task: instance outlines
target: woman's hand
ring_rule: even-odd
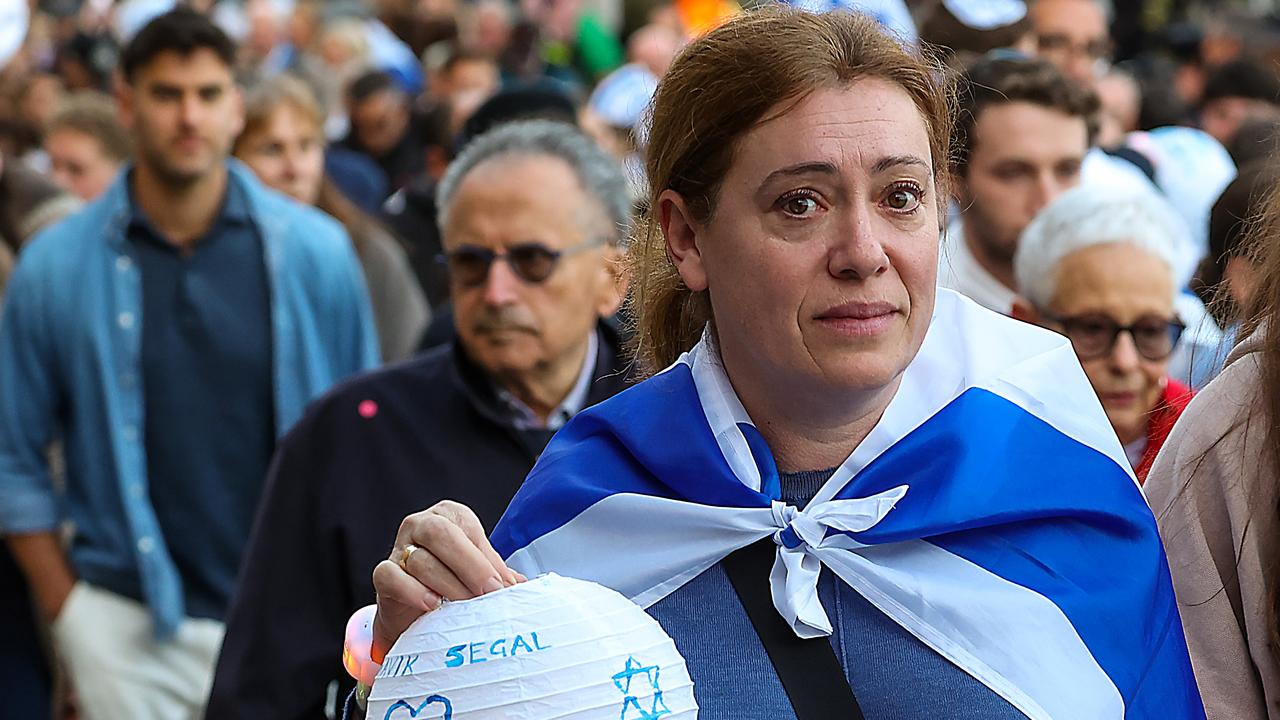
[[[418,617],[439,607],[443,599],[460,600],[472,598],[523,581],[523,577],[508,568],[490,544],[481,523],[469,507],[452,501],[442,501],[428,509],[408,516],[402,521],[390,556],[375,567],[373,577],[377,598],[377,612],[373,628],[372,659],[380,663],[396,640]]]

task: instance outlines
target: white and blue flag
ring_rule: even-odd
[[[602,583],[648,608],[735,550],[772,535],[779,548],[770,579],[775,607],[800,637],[820,637],[833,629],[815,589],[823,565],[899,624],[1033,719],[1204,718],[1156,525],[1105,415],[1065,338],[998,315],[940,288],[930,330],[882,419],[802,511],[780,502],[778,473],[769,450],[733,391],[712,342],[707,337],[666,371],[575,417],[553,439],[492,535],[495,546],[514,568],[530,576],[550,571]]]

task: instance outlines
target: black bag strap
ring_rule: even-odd
[[[722,565],[758,635],[785,690],[798,720],[866,720],[828,638],[802,639],[797,637],[774,607],[768,579],[778,547],[770,536],[734,552],[723,559]]]

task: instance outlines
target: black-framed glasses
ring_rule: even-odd
[[[536,242],[524,243],[511,246],[504,252],[496,252],[488,248],[464,245],[438,257],[438,261],[446,264],[453,280],[464,286],[479,286],[487,280],[492,264],[498,260],[505,260],[515,275],[527,283],[538,284],[546,281],[554,272],[560,260],[565,257],[605,244],[604,240],[596,237],[566,248],[555,250]]]
[[[1121,325],[1108,316],[1099,314],[1084,314],[1079,316],[1063,317],[1045,316],[1046,320],[1061,326],[1064,335],[1071,341],[1077,355],[1082,360],[1091,360],[1111,353],[1118,338],[1122,332],[1130,335],[1139,356],[1150,361],[1166,360],[1172,353],[1185,327],[1181,322],[1158,316],[1144,317],[1127,326]]]

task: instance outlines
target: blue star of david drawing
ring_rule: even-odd
[[[660,668],[655,665],[646,666],[633,657],[629,657],[624,670],[612,676],[615,685],[625,696],[619,720],[654,720],[671,713],[662,698],[662,693],[659,683]],[[631,690],[632,679],[642,676],[647,680],[648,688],[640,688],[639,694],[633,694]],[[641,705],[638,697],[647,694],[652,691],[652,702],[649,710],[645,710]]]

